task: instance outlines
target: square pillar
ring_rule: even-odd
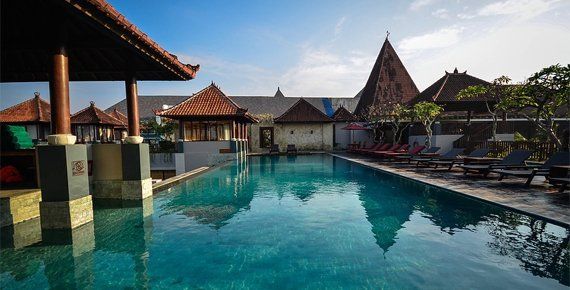
[[[93,209],[91,196],[89,194],[88,167],[86,145],[79,145],[38,146],[36,150],[42,197],[40,204],[40,216],[42,229],[72,229],[93,221]]]
[[[122,175],[123,179],[122,186],[122,199],[131,200],[140,200],[152,196],[152,180],[150,174],[150,160],[149,145],[144,143],[139,144],[121,144]]]
[[[94,199],[122,199],[122,186],[123,182],[122,165],[122,144],[92,144],[92,158],[93,162],[92,169],[92,180],[92,195]]]

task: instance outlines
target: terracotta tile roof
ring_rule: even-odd
[[[223,93],[214,83],[191,96],[185,100],[171,108],[157,112],[158,115],[175,119],[208,118],[212,118],[214,119],[218,117],[225,118],[235,118],[244,119],[253,122],[257,122],[257,120],[243,108],[238,105]]]
[[[122,126],[122,122],[101,110],[95,106],[94,102],[91,102],[90,106],[76,113],[71,116],[71,124],[78,124],[105,125]]]
[[[126,115],[125,115],[115,108],[115,109],[108,113],[108,114],[121,122],[122,126],[119,127],[122,127],[127,128],[128,126],[128,119]]]
[[[333,119],[330,118],[324,113],[312,105],[307,101],[303,97],[284,113],[280,116],[274,119],[274,123],[314,123],[329,122],[333,122]]]
[[[41,98],[37,92],[34,98],[30,99],[18,104],[0,111],[0,123],[28,123],[37,122],[49,123],[51,118],[51,111],[50,104]]]
[[[485,101],[485,96],[461,100],[457,100],[456,96],[461,90],[473,85],[485,85],[489,84],[488,82],[467,74],[467,72],[459,73],[456,68],[452,74],[446,71],[444,76],[431,85],[423,91],[415,98],[413,102],[429,101],[438,102],[480,102]]]
[[[356,121],[357,119],[355,115],[354,115],[345,108],[343,107],[339,107],[334,113],[332,117],[335,121],[347,122]]]
[[[62,0],[68,3],[81,12],[87,17],[91,18],[102,25],[102,27],[111,31],[121,38],[135,46],[140,51],[163,64],[166,69],[170,70],[185,80],[193,79],[200,66],[181,63],[175,55],[171,54],[160,46],[147,35],[140,30],[132,23],[128,20],[111,5],[105,0],[86,0],[84,1]],[[112,27],[109,23],[113,23]]]
[[[386,38],[374,65],[367,82],[362,91],[360,100],[354,112],[355,115],[360,116],[364,114],[369,106],[376,104],[379,105],[388,101],[395,102],[407,103],[417,96],[419,92],[414,82],[387,38]]]

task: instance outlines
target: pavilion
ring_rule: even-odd
[[[91,102],[89,106],[71,116],[71,125],[73,134],[78,137],[77,143],[112,143],[115,139],[115,128],[123,126],[125,125],[119,120],[96,107],[94,102]]]
[[[236,152],[245,155],[248,147],[247,124],[255,123],[259,121],[245,109],[239,106],[227,96],[223,92],[219,87],[212,83],[212,84],[189,97],[175,106],[157,112],[157,115],[178,121],[178,137],[181,149],[185,157],[185,170],[188,171],[201,166],[211,165],[212,160],[225,160],[234,158]]]
[[[199,66],[186,65],[157,44],[104,0],[86,0],[82,1],[62,0],[47,1],[21,0],[20,1],[2,1],[1,17],[0,60],[2,64],[0,71],[0,82],[49,82],[51,115],[51,135],[47,136],[49,145],[36,147],[41,193],[40,213],[42,229],[71,229],[92,221],[93,215],[87,168],[87,150],[85,145],[75,144],[76,136],[72,135],[70,114],[69,81],[124,81],[127,101],[128,135],[125,139],[126,144],[93,144],[93,183],[112,185],[112,190],[105,191],[106,195],[96,195],[94,185],[93,198],[141,199],[152,195],[148,144],[142,144],[139,127],[137,80],[189,80],[194,78]]]
[[[39,93],[35,93],[34,98],[25,101],[0,111],[0,124],[5,125],[13,125],[24,126],[31,139],[38,141],[46,139],[50,129],[50,124],[51,112],[50,105],[48,102],[41,98]]]

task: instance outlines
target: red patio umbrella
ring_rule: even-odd
[[[350,124],[340,129],[344,130],[348,130],[352,131],[351,136],[351,143],[353,143],[354,137],[354,131],[361,130],[371,130],[371,129],[357,123],[350,123]]]

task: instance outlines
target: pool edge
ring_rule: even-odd
[[[474,195],[467,193],[444,187],[441,185],[429,183],[425,181],[412,178],[407,176],[392,172],[363,163],[353,160],[346,156],[340,155],[333,153],[327,153],[328,155],[346,160],[353,163],[375,170],[395,176],[396,176],[420,183],[434,187],[456,194],[475,199],[479,201],[487,203],[501,207],[520,213],[542,219],[553,224],[567,228],[570,228],[570,223],[566,222],[550,217],[537,213],[532,212],[495,201],[490,200]]]

